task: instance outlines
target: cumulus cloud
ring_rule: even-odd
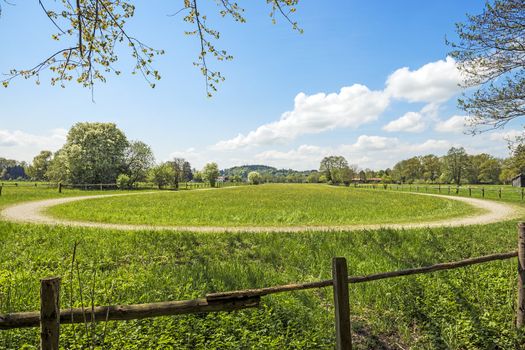
[[[20,160],[30,161],[39,151],[44,150],[56,151],[66,142],[67,130],[63,129],[54,129],[42,134],[35,134],[29,133],[19,130],[14,130],[0,129],[0,157],[10,158]]]
[[[339,93],[332,93],[328,94],[322,93],[311,95],[300,93],[295,97],[293,110],[283,113],[280,120],[263,125],[245,135],[241,134],[234,138],[219,142],[213,147],[217,150],[232,150],[249,146],[257,146],[278,143],[295,139],[298,135],[318,133],[338,128],[356,128],[364,124],[377,120],[378,116],[389,106],[389,97],[381,91],[372,91],[364,85],[355,84],[351,86],[342,88]]]
[[[492,141],[512,141],[516,140],[516,138],[525,136],[523,130],[517,130],[513,129],[511,130],[503,131],[499,131],[493,132],[489,134],[489,139]]]
[[[11,130],[0,129],[0,147],[30,146],[38,146],[43,148],[54,149],[61,145],[65,142],[67,134],[67,130],[63,129],[54,129],[46,135],[38,135],[27,133],[19,130],[9,131]]]
[[[343,150],[347,152],[362,151],[360,152],[374,151],[385,150],[390,149],[399,145],[399,139],[388,137],[378,136],[360,135],[354,144],[341,146]]]
[[[400,68],[389,76],[386,83],[386,91],[394,98],[411,102],[441,103],[446,101],[462,90],[458,85],[462,80],[454,58],[448,57],[444,60],[429,63],[415,70],[411,70],[407,67]]]
[[[420,153],[424,153],[440,151],[445,151],[451,148],[454,144],[448,140],[440,140],[430,139],[420,144],[413,145],[409,145],[407,151],[412,152],[415,154]]]
[[[426,127],[422,114],[417,112],[408,112],[401,117],[388,123],[388,124],[383,127],[383,130],[390,132],[409,132],[416,133],[424,131]]]
[[[357,84],[342,88],[339,93],[320,93],[312,95],[300,93],[295,97],[293,110],[283,113],[279,120],[265,124],[245,134],[240,134],[230,139],[220,141],[213,146],[213,150],[235,150],[252,146],[262,146],[289,142],[301,135],[310,134],[315,134],[339,128],[351,128],[355,129],[363,125],[377,120],[380,115],[388,108],[392,99],[403,100],[410,102],[423,102],[427,105],[419,112],[408,112],[397,120],[389,122],[383,129],[392,132],[398,131],[415,132],[422,132],[426,127],[425,119],[437,119],[438,106],[462,90],[458,85],[461,81],[461,77],[454,59],[448,56],[445,60],[440,60],[426,64],[417,69],[413,70],[407,67],[401,68],[393,72],[386,81],[384,91],[374,91],[363,85]]]
[[[291,167],[299,169],[314,169],[318,167],[321,160],[324,156],[337,154],[343,156],[348,160],[350,164],[356,164],[361,168],[372,168],[377,169],[391,167],[400,160],[419,155],[433,153],[440,155],[444,153],[455,144],[447,140],[430,139],[420,143],[414,143],[406,142],[394,137],[386,137],[374,135],[360,135],[353,144],[344,144],[333,147],[322,147],[311,145],[302,145],[294,149],[286,151],[269,150],[256,155],[255,159],[264,163],[279,167]]]
[[[456,133],[460,133],[464,131],[467,124],[467,116],[455,115],[444,121],[440,121],[436,124],[434,129],[439,132]]]

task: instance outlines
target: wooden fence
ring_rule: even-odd
[[[496,187],[472,186],[464,186],[442,185],[438,184],[434,185],[416,184],[361,184],[355,183],[352,185],[356,188],[379,189],[400,191],[421,192],[428,193],[464,195],[471,197],[476,196],[484,199],[486,195],[493,194],[495,198],[501,199],[513,197],[517,198],[524,202],[525,198],[525,188],[521,188],[517,189],[511,188]]]
[[[44,188],[56,188],[60,194],[63,189],[99,190],[116,190],[120,188],[117,183],[94,183],[76,184],[54,183],[34,183],[34,184],[14,182],[10,183],[0,183],[0,197],[2,194],[3,187],[17,187],[21,188],[25,187]],[[212,187],[210,183],[202,182],[183,182],[179,184],[178,188],[173,186],[167,186],[160,188],[162,190],[188,190],[208,188]],[[126,190],[147,190],[160,189],[156,185],[148,183],[141,183],[130,188],[126,188]],[[216,182],[214,187],[219,188],[245,185],[245,183],[231,182]]]
[[[404,276],[414,275],[459,268],[482,263],[518,257],[518,286],[516,328],[523,328],[525,321],[525,223],[518,223],[518,247],[517,251],[482,256],[453,262],[441,263],[427,266],[361,276],[348,276],[346,259],[342,257],[332,258],[332,279],[313,282],[289,284],[262,288],[212,293],[200,299],[129,305],[96,306],[87,311],[83,308],[60,309],[60,278],[54,277],[41,280],[40,297],[40,311],[23,312],[0,315],[0,330],[5,330],[28,327],[40,327],[42,350],[54,350],[59,348],[60,325],[65,324],[129,320],[172,315],[229,311],[258,307],[261,297],[271,294],[327,287],[333,287],[334,301],[336,345],[337,350],[352,350],[352,342],[350,318],[350,298],[348,285]]]

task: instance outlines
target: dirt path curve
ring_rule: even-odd
[[[290,232],[313,231],[342,231],[373,230],[382,228],[401,229],[432,227],[454,227],[470,225],[487,224],[512,219],[516,219],[525,215],[525,208],[505,203],[466,197],[456,197],[443,195],[420,193],[410,193],[416,195],[424,195],[461,201],[483,210],[483,213],[477,215],[434,221],[413,223],[371,224],[324,226],[303,226],[281,227],[274,226],[266,227],[261,226],[239,227],[207,226],[163,226],[120,224],[76,221],[51,217],[44,214],[44,210],[52,206],[81,200],[128,195],[148,195],[160,192],[140,192],[142,193],[124,194],[96,195],[49,199],[18,204],[5,208],[0,214],[0,218],[11,222],[69,226],[101,228],[119,230],[163,230],[205,232]]]

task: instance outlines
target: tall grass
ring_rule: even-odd
[[[164,225],[254,226],[283,226],[306,225],[314,226],[374,223],[390,223],[439,220],[445,218],[477,213],[479,210],[461,202],[388,191],[363,191],[345,187],[332,187],[324,185],[290,184],[269,184],[258,186],[246,186],[224,190],[174,192],[143,196],[102,198],[65,204],[50,208],[47,212],[53,216],[77,220],[116,223]]]
[[[247,233],[228,234],[148,231],[128,232],[83,228],[54,227],[0,222],[0,312],[38,310],[38,279],[52,275],[62,276],[62,308],[70,307],[69,294],[73,295],[73,306],[80,306],[80,289],[87,308],[90,304],[92,287],[94,304],[122,304],[196,298],[212,292],[330,278],[332,256],[344,256],[349,261],[349,274],[358,275],[411,267],[516,249],[516,222],[457,228],[363,231],[359,232]],[[388,348],[435,349],[517,349],[520,339],[513,325],[516,291],[516,259],[443,272],[351,285],[350,298],[354,335],[358,349]],[[177,316],[135,321],[100,323],[92,330],[81,325],[62,325],[61,343],[64,348],[79,349],[90,347],[112,349],[333,349],[334,320],[331,288],[290,293],[265,297],[259,309],[220,314]],[[35,349],[38,344],[38,329],[0,331],[0,349]],[[76,258],[80,278],[69,279],[74,244],[78,244]]]

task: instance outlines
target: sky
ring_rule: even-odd
[[[43,74],[40,86],[31,80],[14,80],[8,88],[0,90],[0,157],[29,161],[42,149],[58,150],[65,141],[68,129],[77,122],[114,122],[132,140],[142,140],[151,146],[159,163],[174,157],[185,157],[196,169],[213,160],[222,168],[247,164],[262,164],[299,170],[316,169],[324,155],[340,155],[361,168],[382,169],[393,166],[397,161],[418,155],[431,154],[444,155],[451,146],[463,146],[471,154],[485,152],[500,157],[508,156],[507,139],[522,133],[521,121],[514,121],[504,128],[474,136],[468,133],[464,112],[457,108],[457,99],[463,91],[457,86],[461,78],[444,39],[456,40],[455,23],[465,21],[467,14],[481,13],[483,2],[478,0],[405,1],[301,0],[293,17],[304,31],[301,35],[280,17],[274,25],[268,15],[270,11],[264,0],[241,2],[248,22],[243,24],[217,17],[215,1],[201,0],[201,11],[209,15],[208,24],[222,32],[216,47],[226,50],[235,57],[231,62],[212,63],[226,78],[212,98],[207,97],[203,78],[193,64],[199,52],[197,37],[185,36],[184,31],[194,29],[182,20],[182,14],[172,16],[179,9],[174,1],[157,1],[155,7],[148,1],[136,1],[136,15],[129,23],[128,31],[154,48],[164,49],[166,54],[157,58],[154,65],[163,77],[153,90],[140,76],[131,74],[132,64],[126,47],[119,48],[121,76],[108,76],[107,83],[95,85],[93,102],[91,91],[72,83],[63,88],[49,85],[49,75]],[[11,0],[14,5],[4,4],[0,25],[0,73],[7,73],[10,69],[31,67],[68,42],[56,43],[50,39],[56,30],[35,1]]]

